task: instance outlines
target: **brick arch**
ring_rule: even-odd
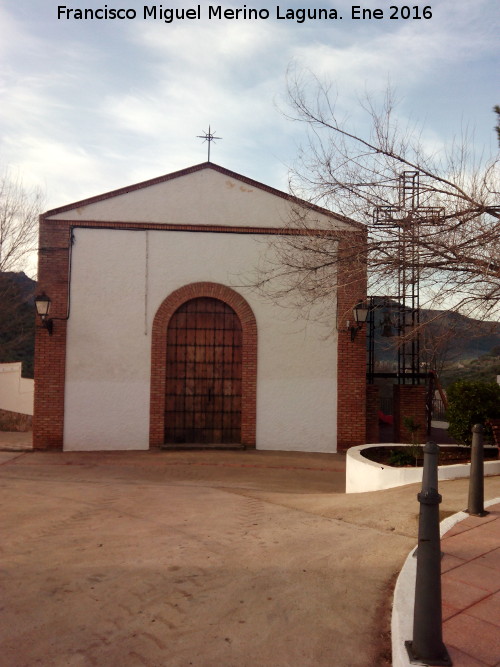
[[[177,309],[188,300],[201,297],[209,297],[221,300],[232,308],[238,316],[241,322],[243,338],[242,363],[242,399],[241,432],[242,444],[255,448],[256,432],[256,397],[257,375],[257,325],[252,309],[244,298],[234,290],[221,284],[208,282],[199,282],[186,285],[173,292],[162,302],[154,318],[152,330],[151,392],[150,405],[150,447],[160,447],[164,441],[167,340],[167,330],[170,319]]]

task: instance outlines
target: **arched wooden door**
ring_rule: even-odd
[[[215,298],[201,297],[187,301],[175,311],[169,322],[167,333],[166,391],[165,410],[165,443],[188,444],[241,443],[242,349],[242,329],[240,321],[234,310],[224,302]]]

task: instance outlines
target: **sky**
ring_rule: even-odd
[[[398,115],[422,126],[426,144],[440,151],[466,125],[474,129],[478,145],[491,152],[496,145],[492,107],[500,102],[499,78],[500,10],[499,0],[426,0],[410,10],[433,15],[427,19],[390,19],[391,4],[399,9],[403,4],[394,0],[365,0],[361,7],[382,10],[384,19],[351,19],[353,2],[344,0],[301,2],[258,1],[213,3],[167,2],[156,5],[138,0],[76,0],[0,0],[0,166],[16,170],[27,185],[37,185],[45,191],[46,210],[204,162],[207,158],[207,143],[197,137],[210,129],[223,139],[212,143],[211,158],[216,164],[285,191],[289,170],[305,137],[305,127],[285,118],[287,71],[311,72],[334,86],[343,116],[358,119],[359,99],[366,92],[380,96],[390,82],[399,100]],[[76,19],[69,9],[128,9],[129,19]],[[297,8],[334,8],[342,19],[297,21]],[[262,14],[260,19],[208,17],[220,7],[226,9],[258,9]],[[159,10],[184,8],[196,13],[199,6],[200,18],[164,21]],[[144,7],[156,7],[157,17],[144,18]],[[360,134],[366,130],[359,118]]]

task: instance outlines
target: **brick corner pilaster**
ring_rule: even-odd
[[[45,293],[51,300],[49,317],[53,319],[53,330],[52,335],[37,322],[35,341],[35,383],[33,429],[33,449],[63,449],[65,364],[66,356],[66,331],[67,327],[69,262],[71,229],[67,222],[48,221],[42,216],[40,220],[38,277],[37,294]]]
[[[366,443],[378,443],[380,440],[379,415],[380,405],[380,390],[378,386],[374,384],[368,384],[366,388]]]
[[[350,447],[365,444],[366,440],[366,325],[361,325],[352,340],[350,328],[355,325],[353,311],[355,305],[366,298],[367,283],[366,264],[366,232],[347,232],[339,235],[338,258],[337,305],[338,354],[337,411],[337,451],[344,451]]]

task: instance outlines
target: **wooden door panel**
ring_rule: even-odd
[[[174,314],[169,324],[167,338],[165,443],[241,443],[241,378],[242,336],[241,325],[235,312],[225,302],[209,298],[198,298],[185,303]]]

